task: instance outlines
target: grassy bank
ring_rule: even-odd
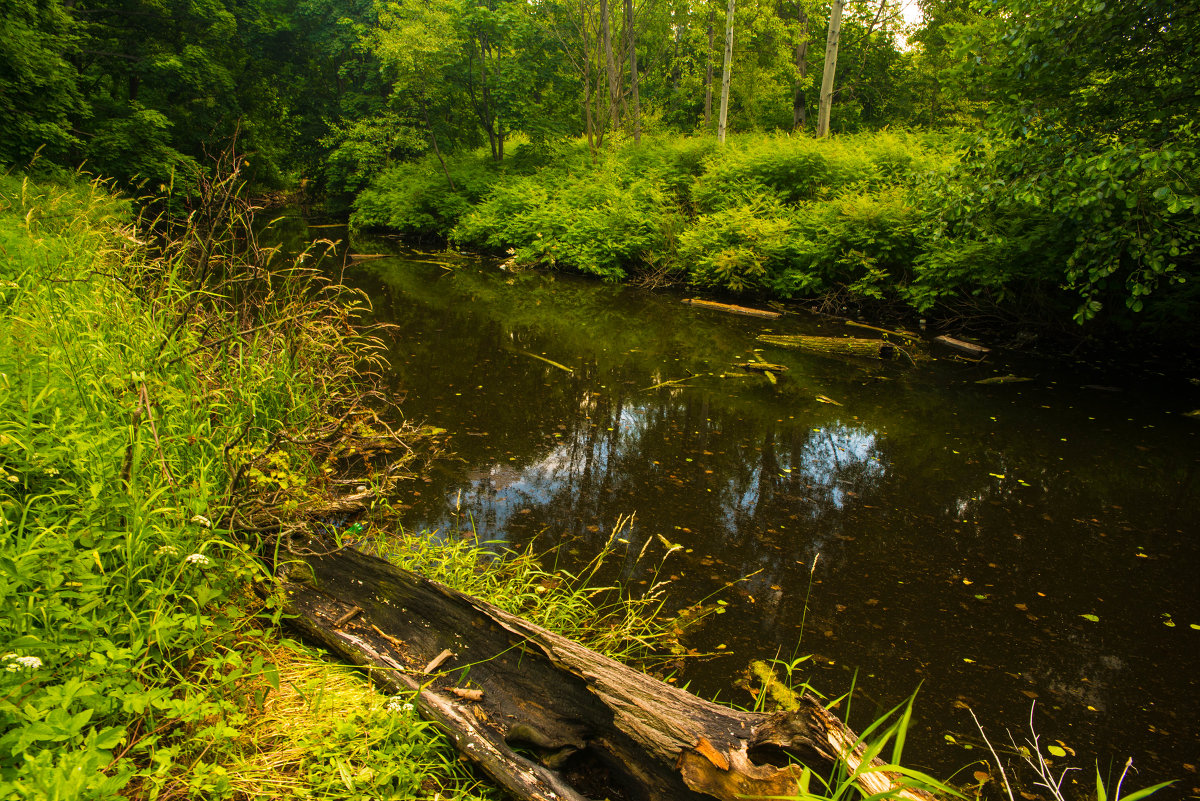
[[[1117,187],[1104,187],[1083,217],[1076,213],[1078,185],[1066,181],[1045,197],[1011,190],[993,175],[996,156],[972,134],[883,131],[818,140],[802,136],[742,135],[722,146],[709,138],[661,136],[602,152],[594,162],[582,141],[552,146],[522,145],[501,165],[482,152],[459,154],[442,163],[432,157],[386,169],[357,199],[352,222],[360,228],[388,228],[415,237],[440,237],[464,247],[513,258],[514,264],[575,270],[607,280],[672,282],[724,294],[824,302],[830,308],[869,307],[889,316],[927,317],[935,323],[1031,334],[1138,334],[1165,339],[1184,330],[1200,303],[1196,288],[1181,279],[1196,265],[1197,225],[1185,208],[1169,206],[1159,185],[1172,179],[1174,167],[1157,151],[1147,150],[1140,170]],[[1146,226],[1171,239],[1172,265],[1143,263]],[[1106,264],[1089,265],[1099,240],[1107,241]],[[1085,333],[1076,322],[1091,321]]]
[[[372,344],[352,327],[359,297],[265,251],[237,233],[233,176],[208,188],[221,203],[196,208],[189,225],[149,244],[129,204],[84,181],[58,185],[7,175],[0,178],[0,677],[0,798],[374,798],[491,797],[493,792],[469,774],[442,738],[415,717],[405,698],[382,698],[355,673],[331,666],[283,633],[280,607],[259,554],[270,527],[248,523],[268,518],[315,525],[306,509],[319,507],[339,469],[331,432],[369,425],[353,415],[363,390],[357,371]],[[427,548],[423,537],[388,539],[392,557],[553,627],[582,636],[608,652],[632,654],[649,638],[650,606],[600,609],[572,582],[544,574],[530,557],[479,571],[480,550],[463,546]],[[389,519],[385,504],[359,518],[369,528]]]

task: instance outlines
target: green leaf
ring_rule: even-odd
[[[1100,618],[1096,615],[1092,614],[1082,614],[1079,616],[1092,622],[1098,622]]]

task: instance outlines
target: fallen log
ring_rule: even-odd
[[[763,334],[756,337],[760,341],[781,347],[811,351],[818,353],[842,357],[849,356],[864,358],[891,359],[898,353],[895,345],[884,340],[847,337],[824,337],[801,335],[781,335]]]
[[[772,319],[782,316],[780,312],[759,309],[711,301],[695,298],[689,298],[682,301],[684,303],[728,313]]]
[[[296,626],[341,656],[367,669],[378,684],[393,693],[414,693],[419,712],[446,732],[459,750],[517,798],[550,801],[586,801],[590,798],[636,801],[689,801],[799,795],[805,764],[818,768],[840,762],[856,776],[866,795],[892,790],[905,801],[931,801],[932,795],[902,786],[897,776],[862,764],[865,750],[853,733],[809,694],[802,697],[799,711],[770,714],[740,711],[713,704],[628,667],[486,603],[352,549],[318,553],[313,541],[298,550],[310,554],[281,572],[287,611]]]

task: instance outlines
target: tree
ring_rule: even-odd
[[[61,159],[78,142],[72,131],[72,120],[85,116],[87,111],[78,87],[78,73],[68,59],[76,47],[76,27],[62,4],[54,0],[1,0],[0,11],[5,23],[0,27],[0,120],[0,164],[24,165],[42,148],[45,156],[52,160]]]
[[[816,135],[819,139],[828,135],[831,109],[833,98],[833,86],[837,63],[841,26],[841,22],[844,0],[833,0],[832,8],[828,27],[827,42],[821,88],[818,122]]]
[[[724,143],[726,135],[733,52],[733,39],[735,4],[735,0],[728,0],[728,5],[726,17],[726,29],[720,112],[718,127],[718,141]]]
[[[1032,243],[1043,280],[1068,286],[1081,298],[1075,318],[1083,323],[1121,299],[1131,312],[1141,311],[1152,293],[1165,293],[1164,304],[1196,276],[1200,241],[1200,137],[1195,121],[1200,118],[1200,17],[1195,5],[1159,0],[1112,4],[1103,0],[1060,0],[1049,7],[1037,0],[1008,0],[987,5],[987,13],[956,42],[968,83],[991,103],[983,140],[967,157],[960,184],[969,190],[948,203],[944,214],[950,233],[982,240],[994,236],[993,220],[1021,218],[1027,231],[1040,226],[1045,234]]]

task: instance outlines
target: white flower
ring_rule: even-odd
[[[207,517],[197,514],[191,518],[190,522],[198,524],[206,528],[212,529],[212,523]]]
[[[168,556],[173,557],[178,556],[179,553],[178,548],[172,545],[163,545],[156,549],[155,554],[157,556]]]
[[[414,710],[413,704],[404,702],[402,696],[391,697],[386,705],[387,712],[410,713]]]
[[[212,560],[206,555],[198,553],[189,554],[185,559],[185,561],[190,564],[194,564],[200,567],[207,567],[212,564]]]
[[[34,670],[42,667],[43,663],[39,657],[33,656],[18,656],[14,654],[6,654],[3,659],[7,662],[6,669],[9,672],[16,672],[23,668],[30,670]]]

